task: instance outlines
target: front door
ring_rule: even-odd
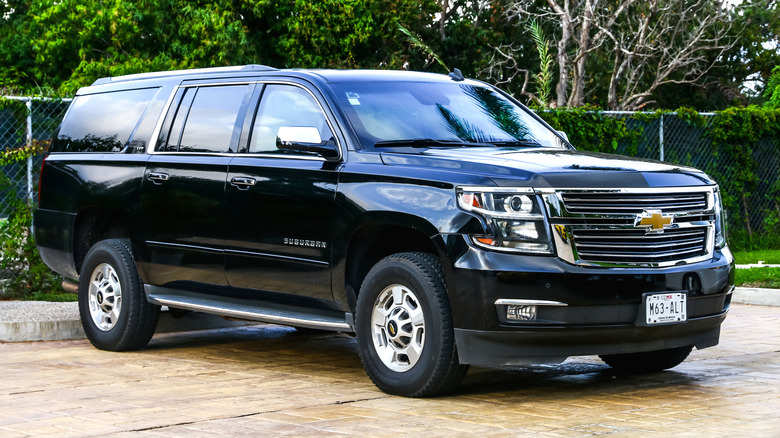
[[[227,280],[232,287],[265,292],[281,293],[288,297],[323,303],[332,301],[330,274],[333,210],[338,178],[338,165],[315,155],[277,149],[276,144],[277,133],[281,127],[317,127],[322,139],[330,139],[334,136],[321,107],[309,89],[293,84],[268,84],[264,88],[251,123],[251,129],[245,153],[238,153],[230,163],[227,180],[226,203],[231,222],[225,236]]]

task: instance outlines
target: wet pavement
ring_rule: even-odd
[[[375,388],[362,370],[353,338],[340,334],[304,334],[287,327],[264,325],[198,332],[156,335],[146,350],[129,353],[113,353],[96,350],[86,341],[0,343],[0,437],[49,436],[350,436],[411,436],[442,437],[465,436],[676,436],[780,436],[780,307],[733,305],[718,347],[693,352],[687,361],[671,371],[642,376],[616,376],[595,357],[575,357],[560,365],[492,369],[473,366],[455,395],[428,399],[410,399],[386,395]]]

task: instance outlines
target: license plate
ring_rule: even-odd
[[[662,293],[645,295],[646,324],[650,325],[684,322],[687,320],[687,293]]]

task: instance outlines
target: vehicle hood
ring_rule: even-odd
[[[427,167],[474,174],[491,178],[498,186],[528,186],[536,188],[633,188],[715,185],[713,180],[700,170],[672,164],[617,155],[553,149],[483,148],[440,149],[432,148],[414,153],[382,152],[381,156],[385,165]]]

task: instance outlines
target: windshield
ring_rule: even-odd
[[[332,83],[332,88],[365,147],[411,146],[422,147],[444,147],[481,146],[565,147],[562,140],[520,106],[487,86],[450,83],[390,82]]]

